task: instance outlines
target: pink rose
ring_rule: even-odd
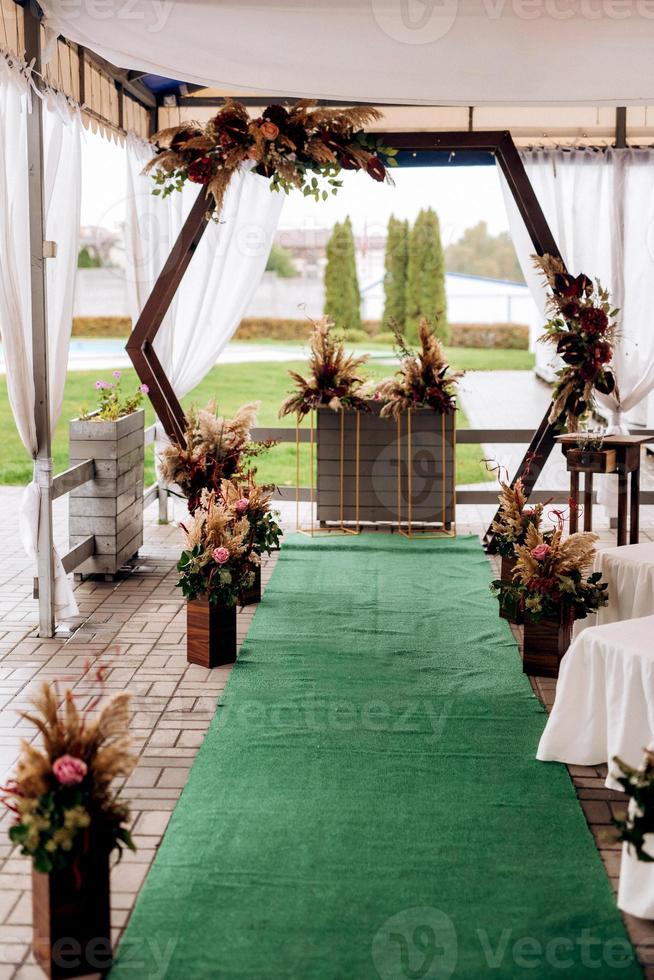
[[[542,543],[534,548],[531,552],[531,556],[537,560],[540,561],[546,558],[550,551],[550,547],[547,543]]]
[[[58,758],[53,764],[53,772],[59,783],[65,786],[73,786],[81,783],[88,771],[88,767],[84,761],[67,754]]]
[[[274,140],[279,134],[279,127],[271,121],[265,121],[260,125],[260,130],[265,139],[270,140]]]
[[[249,501],[247,497],[243,497],[236,501],[235,507],[237,514],[241,515],[245,513],[248,509],[249,505]]]
[[[224,564],[229,560],[230,554],[226,547],[218,547],[213,550],[212,556],[215,562],[220,565]]]

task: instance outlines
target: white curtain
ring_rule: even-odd
[[[31,99],[36,98],[23,75],[0,58],[0,254],[0,322],[7,372],[8,394],[19,433],[27,451],[34,458],[38,449],[34,420],[35,398],[32,355],[26,124]],[[45,95],[44,128],[44,174],[47,239],[57,242],[57,257],[46,260],[50,407],[52,436],[61,411],[65,383],[79,237],[81,181],[81,124],[78,112],[70,108],[62,96],[50,92]],[[22,542],[31,558],[36,559],[40,496],[39,479],[49,475],[35,473],[35,478],[26,488],[21,507],[20,529]],[[55,603],[57,618],[65,618],[79,611],[59,557],[55,554]]]
[[[238,327],[263,274],[283,204],[283,194],[270,192],[269,180],[241,169],[231,181],[219,221],[209,222],[156,338],[154,347],[179,398],[196,386],[213,366]],[[126,261],[129,305],[133,323],[137,319],[191,207],[201,189],[192,184],[164,199],[152,195],[153,181],[140,173],[152,154],[152,146],[131,136],[127,141],[127,186]]]
[[[614,367],[620,396],[597,396],[610,415],[610,432],[628,432],[624,414],[629,412],[632,422],[646,423],[646,397],[654,388],[654,331],[651,326],[651,311],[654,305],[654,150],[608,149],[603,151],[522,151],[521,158],[567,267],[574,275],[582,272],[601,281],[609,290],[614,307],[619,308],[619,337],[615,348]],[[531,256],[534,250],[507,184],[501,178],[512,236],[523,272],[544,319],[546,294],[541,277],[533,267]],[[552,358],[550,349],[540,346],[539,355]]]
[[[48,27],[97,52],[116,65],[214,87],[220,90],[399,104],[476,105],[646,105],[654,90],[654,10],[648,0],[619,0],[608,3],[564,0],[509,2],[505,0],[422,0],[250,0],[243,2],[220,0],[104,0],[100,3],[42,0]]]

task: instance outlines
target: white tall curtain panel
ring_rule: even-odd
[[[31,99],[37,98],[21,71],[0,58],[0,255],[0,324],[7,374],[8,393],[19,434],[28,453],[34,458],[37,450],[34,416],[35,399],[32,356],[26,125]],[[61,413],[72,319],[73,298],[79,241],[81,186],[81,123],[78,111],[70,108],[62,96],[49,91],[45,96],[44,131],[46,238],[57,243],[57,257],[47,260],[47,301],[49,356],[49,386],[52,435]],[[20,534],[27,553],[35,560],[38,532],[40,488],[34,479],[26,488],[21,507]],[[55,605],[58,619],[78,612],[71,586],[59,558],[55,554]]]
[[[283,204],[283,194],[270,191],[269,180],[241,169],[231,181],[219,219],[209,222],[156,338],[155,349],[178,397],[182,397],[200,382],[213,366],[235,332],[249,304],[264,271]],[[164,199],[152,195],[153,181],[140,173],[152,154],[152,146],[130,136],[127,142],[127,207],[126,240],[128,294],[131,318],[136,321],[192,205],[202,188],[192,184]]]
[[[607,149],[602,151],[583,150],[565,151],[523,150],[521,157],[557,244],[570,272],[597,278],[609,289],[613,306],[619,309],[619,336],[615,349],[614,366],[619,394],[597,397],[609,414],[609,432],[620,433],[628,432],[626,416],[634,423],[646,423],[647,396],[654,388],[654,333],[651,323],[654,294],[654,150]],[[513,241],[526,279],[545,322],[546,293],[542,278],[534,268],[531,258],[534,250],[506,182],[501,178]],[[551,357],[551,350],[539,344],[538,359]]]

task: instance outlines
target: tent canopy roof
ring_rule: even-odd
[[[148,73],[147,86],[158,93],[175,90],[173,79],[242,93],[409,105],[491,106],[566,105],[643,105],[654,101],[654,0],[448,0],[425,4],[388,0],[212,0],[154,3],[150,0],[90,0],[83,4],[62,0],[41,0],[48,26],[123,68]]]

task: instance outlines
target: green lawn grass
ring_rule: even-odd
[[[204,406],[211,397],[217,400],[221,413],[229,415],[245,402],[259,400],[261,405],[258,417],[258,425],[294,427],[294,420],[290,416],[280,421],[277,417],[278,408],[291,386],[288,369],[303,371],[306,365],[302,362],[285,362],[220,365],[214,368],[193,392],[182,400],[185,408],[192,404]],[[99,377],[110,378],[111,370],[68,372],[62,412],[56,431],[53,448],[55,474],[68,466],[68,420],[77,416],[82,408],[91,408],[96,403],[95,380]],[[31,477],[32,465],[24,450],[15,427],[7,395],[6,380],[3,376],[0,380],[0,420],[3,436],[0,446],[0,484],[26,484]],[[261,481],[293,486],[296,481],[295,447],[292,442],[277,445],[259,461],[258,473]],[[457,479],[459,484],[481,482],[489,478],[481,461],[483,454],[479,445],[458,445],[457,450]],[[373,361],[366,368],[368,377],[378,379],[392,372],[392,367]],[[146,457],[146,485],[154,481],[154,454],[151,446]],[[123,388],[127,391],[138,383],[133,369],[125,369],[123,373]],[[303,454],[300,483],[305,486],[308,482],[308,452]],[[154,422],[154,412],[146,400],[146,425]],[[459,411],[456,422],[460,428],[468,426],[464,413]],[[466,355],[500,352],[466,351]],[[514,354],[525,353],[511,351],[503,353]]]

